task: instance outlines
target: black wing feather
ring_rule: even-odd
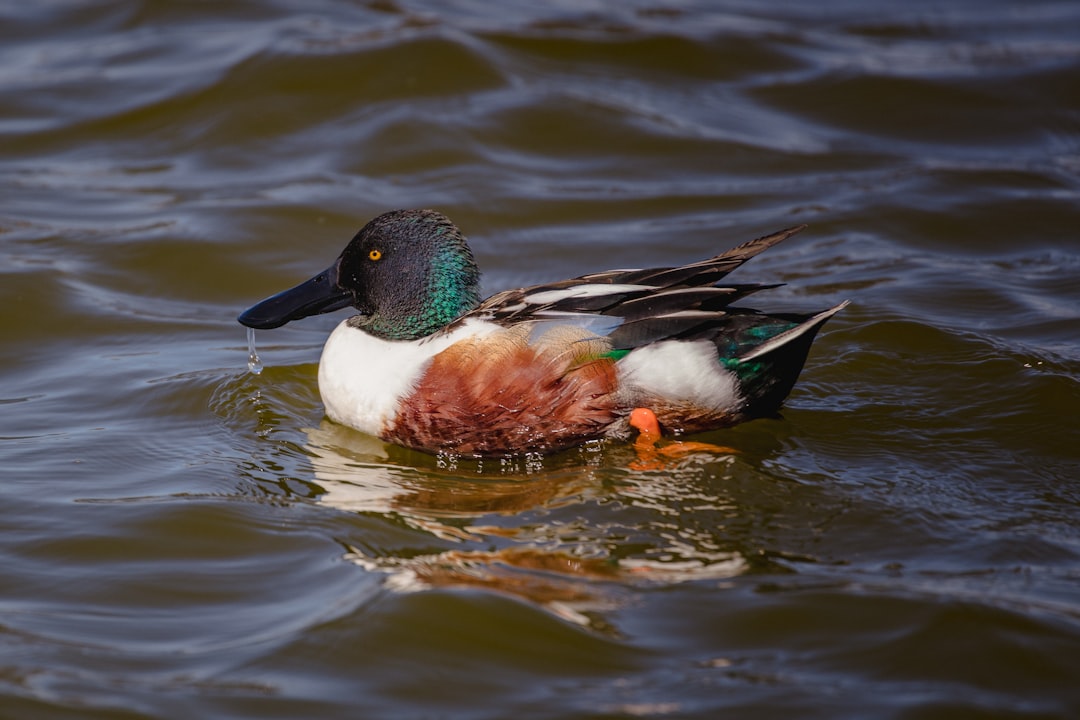
[[[684,266],[646,269],[613,270],[585,275],[572,279],[498,293],[485,301],[473,312],[506,324],[560,313],[584,313],[619,317],[625,320],[610,336],[616,347],[634,347],[668,337],[675,337],[717,326],[724,321],[724,308],[750,293],[779,286],[775,284],[745,284],[714,287],[715,283],[753,257],[804,229],[804,224],[752,240],[711,258]],[[574,296],[573,289],[583,285],[615,285],[611,292],[595,292]]]

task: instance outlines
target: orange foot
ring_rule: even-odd
[[[639,459],[630,465],[631,469],[638,470],[662,469],[668,460],[676,459],[695,452],[705,452],[727,454],[738,453],[733,448],[698,442],[674,441],[662,447],[656,446],[662,436],[655,413],[651,409],[638,407],[631,412],[629,422],[639,433],[634,446]]]

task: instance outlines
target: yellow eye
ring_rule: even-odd
[[[369,251],[368,256],[371,261],[376,261],[380,260],[382,256],[382,252],[377,249],[373,249]]]

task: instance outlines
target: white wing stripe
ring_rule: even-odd
[[[596,297],[606,295],[617,295],[655,290],[657,286],[629,284],[585,284],[562,289],[543,291],[524,296],[524,301],[529,304],[539,305],[556,303],[568,299],[575,298]]]

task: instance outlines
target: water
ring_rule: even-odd
[[[1080,465],[1076,413],[1080,398],[1080,8],[1074,3],[629,3],[281,2],[0,4],[0,323],[0,488],[0,717],[899,718],[1080,716]],[[397,449],[324,420],[315,380],[319,348],[341,313],[258,334],[264,370],[234,317],[241,309],[326,267],[365,220],[392,207],[437,207],[469,234],[489,291],[610,268],[695,261],[755,236],[805,221],[809,229],[742,268],[733,280],[788,283],[745,302],[768,309],[813,310],[852,300],[825,328],[782,416],[692,438],[736,451],[693,453],[645,468],[630,445],[590,445],[552,457],[476,461]]]
[[[255,344],[255,333],[254,329],[249,327],[247,330],[248,354],[248,362],[247,364],[249,372],[257,375],[261,374],[263,367],[261,360],[258,355]]]

